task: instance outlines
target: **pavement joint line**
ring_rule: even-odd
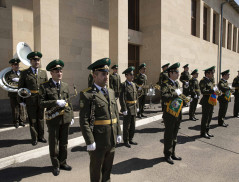
[[[38,158],[45,155],[49,154],[49,145],[46,146],[28,151],[17,154],[11,156],[5,157],[0,159],[0,169],[4,168],[11,165],[24,162],[29,160],[32,159]],[[142,119],[136,121],[136,127],[137,127],[151,123],[159,120],[162,119],[162,114],[159,114],[157,115]],[[79,136],[81,137],[78,137],[68,140],[68,148],[70,148],[83,144],[85,144],[85,140],[84,140],[83,136]],[[186,112],[189,111],[189,107],[185,108],[183,108],[182,112]],[[202,106],[198,105],[197,108],[199,108]],[[123,126],[121,124],[121,130]]]

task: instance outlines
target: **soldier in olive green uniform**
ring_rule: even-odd
[[[182,160],[182,158],[177,156],[176,157],[175,149],[177,141],[177,135],[182,117],[181,111],[183,103],[183,101],[178,97],[182,94],[179,88],[179,84],[177,80],[179,76],[179,71],[178,69],[180,65],[180,63],[176,63],[172,65],[167,69],[169,77],[168,82],[162,84],[162,98],[163,100],[166,104],[166,108],[163,114],[165,127],[164,138],[164,154],[166,162],[170,164],[174,164],[173,160]]]
[[[189,94],[191,95],[192,101],[190,104],[189,115],[189,119],[194,121],[198,120],[195,117],[195,113],[198,102],[200,95],[200,89],[199,84],[197,79],[198,77],[198,69],[196,69],[191,73],[192,77],[189,81],[189,92],[190,92]]]
[[[237,77],[234,78],[232,85],[232,87],[235,87],[235,90],[234,97],[235,95],[234,104],[233,116],[239,118],[239,71],[238,69],[238,73]]]
[[[119,98],[120,90],[121,79],[119,74],[117,73],[118,69],[118,65],[115,65],[110,68],[113,69],[113,73],[111,75],[110,73],[109,80],[109,87],[114,90],[116,99],[118,99]]]
[[[180,80],[183,84],[183,94],[186,96],[190,95],[189,94],[189,81],[191,78],[191,77],[188,71],[189,69],[188,65],[187,63],[184,67],[183,65],[184,71],[181,73]],[[187,103],[185,102],[184,101],[184,106],[188,107]]]
[[[55,176],[59,175],[61,169],[69,171],[72,169],[71,166],[67,165],[66,161],[67,157],[67,149],[68,139],[69,125],[74,123],[74,120],[72,106],[69,100],[69,95],[70,95],[69,91],[68,84],[61,81],[62,79],[62,69],[64,65],[63,61],[59,60],[54,60],[48,64],[46,68],[47,71],[50,71],[52,78],[48,81],[40,85],[39,96],[39,103],[42,107],[47,108],[47,111],[53,108],[59,107],[58,113],[61,113],[54,118],[50,119],[51,118],[46,118],[46,122],[48,127],[49,137],[48,142],[49,140],[49,146],[50,156],[53,167],[53,173]]]
[[[147,84],[147,76],[145,74],[146,68],[146,64],[144,63],[139,66],[139,73],[135,79],[134,78],[134,83],[136,83],[136,85],[139,93],[140,92],[142,93],[140,94],[138,99],[139,103],[139,109],[138,116],[139,118],[146,117],[143,113],[144,111],[145,101],[146,103],[147,90],[146,88],[142,88]]]
[[[17,128],[19,127],[19,125],[24,127],[25,125],[21,119],[20,115],[23,113],[20,113],[25,111],[21,110],[24,108],[19,106],[21,105],[17,102],[17,92],[8,92],[8,95],[10,99],[10,101],[12,112],[12,117],[14,126]],[[17,58],[13,59],[12,58],[9,62],[10,65],[11,63],[12,70],[6,73],[5,78],[5,79],[9,85],[11,85],[15,87],[18,87],[18,83],[20,75],[19,64],[20,60]]]
[[[46,71],[42,70],[39,68],[40,64],[40,59],[43,55],[39,52],[32,52],[28,54],[27,58],[30,59],[31,65],[32,66],[22,72],[20,77],[19,82],[18,88],[26,88],[30,90],[31,92],[31,96],[27,98],[26,99],[26,103],[21,99],[23,98],[18,97],[20,104],[22,105],[26,104],[29,121],[30,125],[30,129],[32,141],[33,146],[37,145],[38,140],[39,141],[45,143],[46,143],[46,139],[44,137],[44,109],[40,106],[38,104],[38,100],[39,88],[40,84],[47,81],[48,80]]]
[[[214,136],[211,134],[209,134],[210,123],[212,118],[214,105],[216,105],[216,97],[214,93],[218,90],[218,88],[214,86],[212,79],[214,77],[214,73],[213,69],[216,67],[211,67],[202,71],[205,71],[205,77],[201,80],[199,84],[201,93],[203,95],[200,101],[200,103],[202,106],[202,110],[201,129],[201,136],[208,139],[209,139]]]
[[[228,104],[231,100],[231,89],[228,84],[227,79],[228,81],[230,73],[229,75],[230,70],[227,70],[221,73],[222,77],[218,84],[218,88],[222,93],[222,95],[218,96],[219,105],[218,120],[218,125],[220,126],[227,127],[228,125],[229,124],[225,124],[223,119],[225,118],[228,106]]]
[[[92,73],[90,73],[88,77],[88,87],[91,87],[92,86],[94,82],[92,81],[94,81],[93,78]]]
[[[108,58],[104,58],[95,62],[88,67],[88,69],[93,70],[94,84],[90,88],[83,90],[80,94],[80,124],[81,130],[87,146],[87,151],[89,151],[90,159],[90,178],[92,182],[110,181],[110,175],[114,158],[115,150],[116,143],[120,143],[122,139],[121,134],[121,129],[120,127],[118,110],[114,92],[112,89],[106,87],[108,79],[109,66],[112,61]]]
[[[161,88],[162,86],[162,84],[167,82],[168,80],[168,74],[166,70],[167,70],[169,65],[171,64],[169,63],[166,64],[162,66],[162,72],[160,74],[158,84]],[[165,102],[164,104],[162,101],[162,99],[161,101],[162,111],[164,111]],[[161,98],[161,90],[160,92],[160,100]]]
[[[130,67],[126,69],[122,74],[125,74],[126,78],[126,81],[121,84],[120,100],[121,110],[124,116],[123,123],[123,137],[124,143],[126,147],[131,148],[131,145],[129,144],[137,145],[137,143],[133,141],[133,139],[135,131],[135,125],[136,117],[138,109],[137,90],[136,85],[132,82],[133,80],[134,74],[133,72],[135,68],[134,67]]]

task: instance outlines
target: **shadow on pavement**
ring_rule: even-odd
[[[188,127],[188,129],[192,130],[201,131],[201,125],[196,125],[192,127]],[[210,125],[210,129],[213,129],[218,127],[218,124],[212,124],[214,125]]]
[[[165,130],[162,128],[146,128],[139,130],[135,130],[135,133],[155,133],[162,132]]]
[[[71,150],[71,152],[79,152],[80,151],[87,152],[87,147],[85,146],[75,146],[77,147],[73,147]]]
[[[158,158],[148,159],[132,158],[128,160],[124,161],[118,163],[113,165],[112,172],[112,174],[122,174],[131,173],[133,171],[141,170],[147,168],[153,167],[155,165],[164,161],[164,157],[160,157]]]
[[[80,128],[81,127],[70,127],[69,130],[69,135],[76,133],[79,133],[81,131]]]
[[[0,148],[12,147],[13,146],[23,144],[31,144],[31,140],[30,139],[18,140],[11,140],[7,139],[9,140],[0,140]]]
[[[184,136],[181,135],[177,136],[177,144],[184,144],[189,142],[193,142],[197,139],[202,137],[200,135],[190,136]],[[161,139],[160,142],[163,143],[164,143],[164,139]]]
[[[27,166],[29,167],[18,167],[6,168],[0,171],[0,177],[1,181],[8,182],[18,181],[22,181],[25,177],[26,178],[34,176],[45,173],[48,173],[52,171],[52,167],[51,166],[43,167],[33,167]]]

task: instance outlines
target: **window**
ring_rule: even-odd
[[[191,35],[196,36],[196,8],[197,8],[196,4],[197,4],[196,0],[191,0]]]
[[[206,40],[207,40],[207,19],[208,21],[207,16],[208,12],[207,11],[207,7],[204,6],[203,13],[203,39]]]
[[[237,38],[237,27],[234,27],[233,32],[233,51],[236,52],[236,48]]]
[[[229,21],[228,24],[228,28],[227,41],[227,49],[231,50],[231,45],[232,41],[231,43],[232,37],[232,25]]]
[[[0,0],[0,7],[5,8],[6,8],[6,1],[4,0]]]
[[[216,41],[216,15],[214,12],[213,17],[213,42],[215,45]]]
[[[128,28],[134,30],[139,31],[139,0],[128,0]]]
[[[222,45],[225,49],[225,45],[226,33],[226,21],[223,17],[223,32],[222,41]]]
[[[139,46],[137,45],[128,44],[128,66],[134,66],[135,68],[135,69],[134,73],[136,77],[137,72],[138,74],[139,59]]]

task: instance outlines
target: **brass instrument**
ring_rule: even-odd
[[[50,109],[46,111],[45,112],[45,118],[46,120],[50,120],[60,115],[63,115],[65,111],[65,108],[66,110],[68,106],[69,107],[68,101],[72,98],[76,96],[78,95],[76,94],[78,94],[75,86],[73,83],[74,91],[75,93],[67,99],[66,100],[67,103],[66,104],[64,107],[57,106],[53,107]]]
[[[191,96],[185,96],[184,94],[180,94],[178,97],[187,103],[191,102]]]
[[[188,89],[189,87],[189,81],[183,80],[183,82],[187,82],[188,84],[184,83],[183,86],[185,89]]]
[[[151,88],[159,90],[161,89],[160,85],[156,84],[144,85],[141,86],[136,84],[137,87],[141,87],[142,89],[137,91],[138,95],[138,99],[139,98],[143,95],[143,89],[150,89]]]
[[[20,88],[17,92],[19,96],[23,98],[23,99],[27,98],[31,96],[31,93],[29,89],[25,88]],[[27,115],[26,106],[20,105],[20,118],[23,122],[24,121],[27,119]]]

